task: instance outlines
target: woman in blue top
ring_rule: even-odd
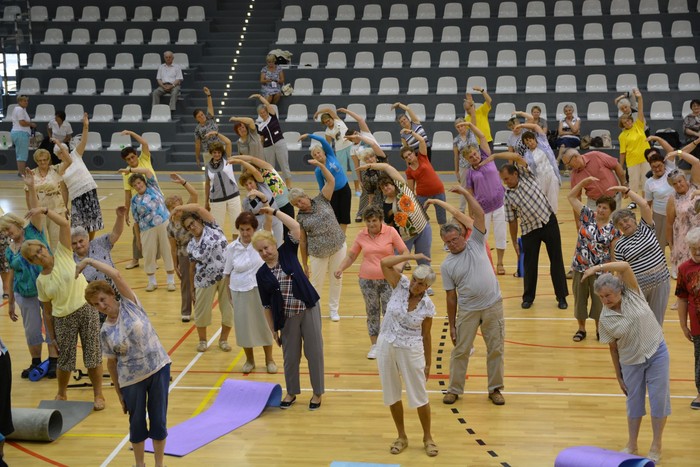
[[[350,214],[352,194],[347,177],[343,168],[336,158],[335,154],[331,146],[325,139],[313,134],[304,134],[300,136],[299,141],[309,138],[319,142],[321,146],[313,146],[310,151],[310,155],[317,161],[325,165],[335,178],[334,190],[330,202],[341,229],[345,232],[348,224],[350,224]],[[319,190],[322,190],[325,182],[321,169],[317,167],[315,170],[315,175],[319,186]]]

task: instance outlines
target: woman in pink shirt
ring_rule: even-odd
[[[386,312],[387,305],[392,293],[392,288],[385,279],[380,264],[382,258],[393,255],[397,251],[401,255],[410,253],[396,229],[383,223],[383,211],[381,207],[375,206],[368,206],[363,214],[363,219],[367,227],[359,232],[351,248],[335,273],[335,278],[340,279],[344,270],[354,263],[360,253],[363,252],[363,259],[360,266],[359,277],[359,284],[366,304],[367,326],[371,344],[371,348],[367,355],[368,359],[376,359],[376,343],[380,328],[380,316]]]

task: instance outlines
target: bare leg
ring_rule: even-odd
[[[423,431],[423,441],[432,441],[431,428],[431,416],[430,405],[429,403],[416,409],[419,417],[419,418]]]
[[[285,183],[288,189],[292,188],[292,179],[290,178],[286,179],[285,178]]]
[[[402,401],[399,401],[389,406],[390,408],[391,414],[397,430],[398,438],[402,439],[407,440],[407,435],[405,431],[404,419],[404,415]]]
[[[253,348],[248,347],[244,347],[243,349],[245,353],[246,359],[246,363],[249,363],[254,365],[255,362]]]
[[[274,363],[274,358],[273,360],[272,352],[273,348],[272,345],[266,345],[268,346],[263,346],[265,357],[266,364],[270,363]]]
[[[0,273],[0,278],[2,278],[3,286],[3,294],[9,294],[12,283],[11,285],[9,270],[8,272],[4,272]]]
[[[637,444],[642,418],[643,417],[633,418],[628,417],[628,428],[629,438],[626,447],[629,452],[636,452],[638,449],[638,444]]]
[[[499,265],[503,265],[503,264],[505,249],[497,249],[499,248],[496,249],[497,253],[497,264]]]
[[[348,224],[339,224],[343,232],[345,233],[348,226]]]
[[[579,331],[581,331],[585,332],[586,328],[585,326],[586,320],[578,320],[577,318],[578,326]]]
[[[55,344],[53,343],[49,344],[48,345],[49,357],[56,358],[58,357],[58,352]]]
[[[92,231],[88,233],[89,237],[89,240],[93,240],[96,234],[96,232],[94,231]]]
[[[200,341],[206,341],[207,339],[207,327],[197,327],[197,331],[198,335]]]
[[[660,454],[662,450],[662,439],[664,428],[666,423],[667,417],[660,418],[652,417],[651,416],[653,434],[653,438],[650,449],[650,452],[654,452]]]
[[[38,345],[34,345],[28,346],[29,352],[31,357],[34,358],[41,358],[42,349],[42,345],[40,344]]]
[[[18,173],[23,175],[26,169],[26,162],[24,161],[17,161]]]
[[[103,410],[105,406],[105,400],[103,395],[102,388],[103,368],[101,364],[94,368],[88,368],[88,375],[90,380],[93,387],[94,399],[95,403],[94,406],[95,410]]]
[[[222,331],[220,337],[220,341],[228,341],[228,338],[232,328],[233,327],[222,325]]]
[[[377,341],[377,336],[369,336],[370,340],[372,345],[375,345]]]
[[[137,467],[146,467],[145,460],[145,451],[144,442],[139,443],[132,443],[133,450],[135,459],[135,463]],[[154,444],[155,447],[155,441]]]
[[[67,388],[70,378],[71,372],[62,370],[57,368],[58,392],[56,398],[59,400],[67,400]]]
[[[154,449],[154,458],[156,467],[164,467],[164,453],[166,442],[165,438],[162,440],[152,440]]]

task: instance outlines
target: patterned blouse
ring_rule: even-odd
[[[146,180],[147,190],[142,194],[137,194],[132,197],[131,206],[132,215],[134,219],[138,224],[140,231],[143,232],[162,224],[169,219],[170,215],[165,204],[164,196],[155,178],[151,177]]]
[[[38,199],[38,207],[45,207],[55,211],[61,214],[65,212],[66,208],[61,193],[61,184],[64,178],[59,174],[57,166],[50,166],[45,176],[41,175],[38,168],[33,169],[35,189]],[[24,191],[27,191],[26,186]]]
[[[202,149],[206,152],[208,152],[208,145],[214,142],[220,141],[217,135],[209,137],[205,136],[211,132],[218,132],[219,130],[218,125],[215,120],[213,116],[208,114],[206,117],[205,123],[203,124],[198,123],[194,131],[196,139],[200,140]]]
[[[279,208],[280,208],[289,204],[288,191],[286,184],[278,172],[274,169],[269,170],[267,169],[259,169],[264,181],[272,193]]]
[[[462,139],[461,135],[458,134],[453,141],[453,147],[456,147],[458,152],[458,163],[460,169],[467,169],[470,167],[469,162],[460,154],[467,146],[472,145],[478,146],[478,142],[476,137],[471,130],[468,130],[466,134],[466,139]]]
[[[397,195],[393,202],[384,201],[383,207],[384,211],[384,220],[386,224],[394,226],[398,231],[404,241],[411,239],[422,232],[428,224],[429,219],[423,208],[417,199],[415,195],[406,184],[400,181],[394,180],[394,184],[396,188]]]
[[[7,261],[14,272],[13,283],[13,292],[24,297],[37,297],[37,292],[36,281],[42,270],[41,266],[31,264],[22,256],[19,247],[16,252],[9,244],[4,251]],[[33,224],[29,223],[24,229],[24,240],[40,240],[48,249],[48,243],[43,232],[38,230]]]
[[[307,308],[304,302],[294,297],[293,293],[291,276],[286,274],[279,263],[270,270],[279,283],[280,292],[284,301],[284,311],[285,317],[290,318],[302,312]]]
[[[225,251],[228,245],[226,237],[224,233],[216,222],[204,222],[203,231],[199,239],[193,237],[187,245],[187,252],[191,261],[196,261],[196,266],[194,284],[196,288],[205,288],[215,284],[219,281],[223,279],[225,262]]]
[[[590,267],[609,262],[611,259],[610,249],[612,241],[621,235],[618,229],[614,227],[611,221],[602,227],[597,225],[595,212],[585,205],[580,213],[580,227],[572,267],[572,269],[578,272],[583,272]]]
[[[311,210],[305,212],[300,210],[297,215],[297,220],[307,236],[308,254],[318,258],[326,258],[340,250],[345,242],[346,237],[335,218],[335,215],[330,203],[321,192],[320,194],[311,200]]]
[[[177,256],[188,256],[187,250],[187,246],[189,242],[193,237],[191,233],[184,228],[180,222],[172,219],[171,220],[168,225],[167,230],[169,236],[175,240],[177,252]]]
[[[395,348],[422,348],[423,343],[422,332],[422,323],[424,319],[431,318],[436,315],[434,303],[426,293],[413,311],[408,311],[409,290],[410,280],[403,274],[397,285],[393,290],[391,297],[388,303],[385,316],[382,322],[380,334],[387,342],[392,343]]]

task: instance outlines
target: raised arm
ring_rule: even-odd
[[[254,120],[252,118],[246,117],[236,117],[234,116],[229,119],[230,122],[240,122],[247,126],[249,130],[256,131],[257,131]]]
[[[517,129],[518,127],[522,128],[526,128],[532,130],[541,135],[546,135],[546,132],[538,125],[534,123],[528,122],[526,122],[515,126],[514,129]]]
[[[82,136],[80,141],[75,150],[78,155],[82,157],[84,151],[87,144],[89,133],[89,121],[88,114],[84,112],[82,123],[83,123],[82,132]]]
[[[380,170],[384,172],[388,175],[394,180],[399,182],[406,183],[405,179],[402,176],[399,171],[388,163],[373,163],[362,166],[364,168],[368,168],[376,170]]]
[[[510,161],[520,166],[527,166],[527,161],[521,156],[517,153],[513,152],[506,151],[500,152],[492,154],[489,158],[483,160],[481,164],[482,166],[494,159],[502,159]]]
[[[589,277],[596,273],[610,272],[611,273],[617,273],[627,288],[632,290],[639,291],[639,285],[629,263],[622,261],[614,261],[591,267],[585,271],[582,278],[582,282],[588,277]]]
[[[234,156],[227,159],[230,164],[240,164],[244,168],[246,172],[251,173],[257,183],[262,183],[264,180],[261,174],[257,168],[252,164],[239,156]]]
[[[418,124],[422,123],[418,117],[409,106],[404,104],[400,102],[397,102],[392,105],[392,109],[400,108],[401,109],[405,112],[412,123]]]
[[[370,146],[370,147],[378,158],[382,158],[386,159],[387,157],[384,152],[374,139],[368,137],[364,135],[355,135],[347,138],[354,142],[355,137],[359,141],[361,141]]]
[[[132,167],[128,166],[130,167],[120,169],[117,171],[121,174],[140,174],[144,175],[148,179],[154,178],[154,173],[149,169],[145,167]]]
[[[533,117],[530,113],[523,111],[517,111],[513,112],[513,116],[514,115],[524,118],[525,120],[530,122],[534,122],[534,118]]]
[[[265,97],[259,94],[252,94],[249,98],[253,99],[253,98],[257,99],[265,106],[267,110],[270,115],[276,115],[275,108],[269,103]]]
[[[319,109],[314,113],[313,119],[315,120],[317,118],[319,114],[328,113],[334,121],[335,120],[339,120],[339,118],[336,112],[330,107],[327,107]]]
[[[140,135],[130,130],[124,130],[120,133],[123,135],[127,135],[136,140],[142,147],[142,152],[145,152],[150,153],[149,148],[148,142]]]
[[[268,170],[274,170],[274,166],[263,160],[253,156],[239,154],[234,157],[240,160],[244,161],[258,168]]]
[[[691,182],[696,185],[700,185],[700,160],[691,154],[682,150],[673,151],[666,155],[666,159],[673,159],[677,155],[681,159],[689,164],[691,167],[690,171],[691,175]]]
[[[643,98],[641,93],[638,89],[634,88],[633,93],[637,101],[637,120],[645,123],[645,119],[643,105]]]
[[[393,267],[410,260],[425,260],[430,261],[430,258],[421,253],[417,254],[413,254],[393,255],[385,257],[380,262],[383,275],[391,287],[395,288],[401,278],[401,274]]]
[[[480,204],[469,190],[461,186],[454,186],[450,191],[461,194],[466,199],[469,210],[473,219],[473,227],[482,233],[486,233],[487,230],[485,220],[485,214],[483,209]],[[458,210],[457,209],[459,215],[453,214],[455,218],[457,218],[461,223],[460,217],[464,216],[468,222],[470,217]]]
[[[118,206],[116,209],[116,216],[115,223],[109,237],[110,244],[114,246],[119,239],[124,229],[125,220],[127,209],[123,206]]]
[[[314,134],[302,134],[299,139],[302,140],[307,138],[312,139],[320,143],[327,157],[330,156],[335,158],[335,154],[331,146],[325,139]]]
[[[214,116],[215,111],[214,111],[212,95],[208,87],[204,87],[203,90],[206,96],[207,100],[207,111],[208,115]]]
[[[608,188],[609,191],[618,192],[628,196],[633,202],[637,204],[640,210],[641,217],[647,224],[652,225],[654,224],[653,217],[653,213],[652,209],[648,204],[644,198],[634,191],[632,191],[629,187],[623,186],[615,186]]]
[[[480,93],[484,98],[484,102],[488,104],[492,104],[492,99],[488,93],[485,89],[479,86],[474,86],[473,89],[474,90]]]
[[[321,192],[326,199],[330,200],[333,194],[335,186],[335,178],[328,168],[323,164],[319,162],[314,159],[309,160],[310,165],[314,166],[320,169],[325,181],[324,185],[321,190]]]
[[[26,196],[27,206],[30,212],[35,211],[38,206],[38,198],[35,190],[34,179],[34,173],[27,167],[23,176],[24,183],[27,188]],[[42,218],[40,212],[37,212],[31,216],[30,221],[35,228],[40,232],[42,229]]]
[[[71,241],[71,232],[70,221],[68,220],[62,215],[45,207],[37,207],[32,209],[25,215],[25,219],[31,219],[38,214],[44,214],[49,219],[59,226],[59,242],[66,248],[70,250],[72,248]]]
[[[295,240],[299,240],[301,236],[301,228],[298,222],[292,217],[281,211],[277,209],[273,210],[270,206],[265,206],[260,209],[261,213],[273,215],[279,219],[288,229],[290,234]]]
[[[189,195],[187,202],[187,204],[196,204],[198,201],[198,194],[194,186],[189,183],[177,173],[171,173],[170,176],[171,180],[177,184],[178,184],[185,188]]]
[[[348,115],[357,121],[360,131],[364,132],[371,133],[371,132],[364,118],[352,111],[346,108],[338,108],[337,111],[341,113]]]
[[[194,212],[198,214],[201,219],[205,222],[210,223],[214,223],[215,219],[213,215],[207,210],[203,207],[197,204],[187,204],[178,206],[173,209],[173,213],[178,212]]]
[[[581,201],[581,195],[584,188],[591,182],[597,182],[600,180],[597,178],[592,176],[588,176],[582,180],[572,188],[567,196],[567,199],[577,215],[582,211],[584,205]]]
[[[112,281],[121,295],[123,297],[133,302],[136,302],[136,296],[117,269],[103,262],[90,258],[85,258],[76,265],[76,270],[75,277],[77,278],[82,271],[88,266],[91,266],[98,271],[103,273],[112,280]]]
[[[425,142],[425,140],[421,135],[414,131],[410,129],[402,129],[401,132],[404,133],[408,133],[412,134],[414,138],[418,141],[419,145],[418,148],[419,154],[427,155],[427,146]]]

